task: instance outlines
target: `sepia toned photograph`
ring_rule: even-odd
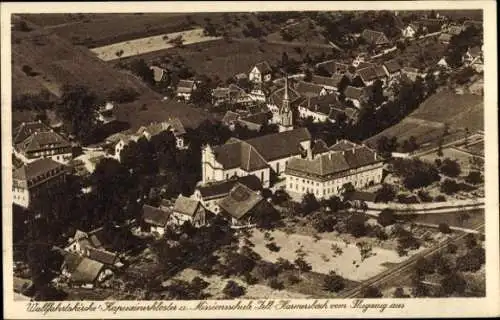
[[[6,60],[11,62],[9,104],[2,98],[2,124],[9,122],[10,131],[2,131],[2,153],[8,153],[1,174],[12,174],[2,206],[11,210],[9,224],[11,247],[6,260],[13,259],[4,290],[32,314],[71,310],[49,302],[105,302],[106,311],[124,311],[114,301],[157,301],[166,312],[171,301],[196,301],[192,308],[202,312],[217,309],[211,302],[234,300],[234,309],[321,309],[324,298],[331,308],[374,308],[379,315],[385,308],[404,309],[405,299],[442,298],[487,298],[487,215],[498,215],[498,207],[487,208],[486,180],[495,178],[486,172],[485,136],[494,134],[485,130],[485,108],[496,110],[497,105],[485,105],[485,13],[483,9],[387,9],[263,10],[254,2],[254,10],[214,11],[157,9],[129,12],[11,12],[10,17],[10,51]],[[370,305],[373,298],[392,299],[392,306]]]

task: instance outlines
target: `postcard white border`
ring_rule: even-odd
[[[479,317],[500,315],[499,264],[499,242],[498,159],[497,77],[496,42],[496,3],[492,1],[437,1],[323,2],[289,1],[285,2],[260,1],[256,2],[115,2],[69,3],[1,3],[1,72],[2,94],[1,98],[2,110],[2,167],[2,197],[4,300],[4,317],[9,319],[22,318],[134,318],[142,317],[155,318],[226,318],[285,317],[334,318],[347,317],[359,318],[396,317]],[[373,308],[365,313],[355,309],[337,310],[275,311],[239,311],[235,312],[211,311],[134,312],[104,313],[98,311],[86,313],[80,312],[66,312],[50,313],[44,316],[26,311],[27,302],[13,302],[12,279],[12,259],[11,188],[12,182],[11,167],[11,82],[10,13],[18,13],[123,12],[209,12],[309,10],[386,10],[483,9],[484,14],[485,74],[485,131],[486,245],[487,259],[486,264],[487,298],[406,299],[373,299],[370,303],[401,302],[406,305],[405,309],[388,309],[382,313]],[[193,306],[195,301],[175,301],[177,305]],[[329,299],[333,303],[346,302],[349,306],[353,300]],[[139,301],[119,301],[123,305],[138,305]],[[305,300],[293,299],[297,303]]]

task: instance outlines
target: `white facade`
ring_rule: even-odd
[[[50,150],[50,149],[43,150],[36,152],[31,153],[32,157],[28,158],[23,154],[19,152],[13,148],[14,157],[15,156],[25,164],[31,163],[38,160],[45,158],[49,158],[53,160],[62,164],[68,164],[72,160],[73,156],[72,152],[64,152],[60,153],[54,149]]]
[[[413,28],[410,24],[403,29],[401,30],[403,38],[413,38],[415,36],[416,32],[415,28]]]
[[[263,75],[257,67],[258,66],[254,66],[254,67],[249,74],[249,81],[256,83],[258,83],[267,82],[271,80],[271,75],[270,73],[264,74]]]
[[[351,183],[355,189],[361,189],[371,185],[378,184],[382,182],[383,164],[381,163],[374,164],[354,169],[351,169],[331,177],[322,177],[310,175],[303,173],[297,173],[288,171],[285,173],[286,191],[292,194],[297,194],[302,196],[308,193],[313,193],[317,199],[327,199],[335,195],[339,195],[342,191],[343,186],[348,183]]]
[[[299,106],[298,108],[299,114],[300,117],[306,119],[304,118],[312,117],[314,122],[316,123],[330,121],[329,116],[322,113],[313,111],[308,108],[303,106]]]

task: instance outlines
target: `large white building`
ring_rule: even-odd
[[[13,130],[13,149],[14,155],[24,163],[30,163],[43,158],[49,158],[63,164],[67,164],[72,158],[72,150],[71,143],[52,129],[40,121],[35,122],[23,122]]]
[[[285,172],[286,189],[290,194],[303,195],[310,193],[314,194],[318,199],[327,199],[333,195],[337,195],[341,193],[345,185],[350,183],[356,189],[360,189],[371,185],[378,184],[382,181],[383,165],[383,159],[377,155],[375,151],[363,145],[358,145],[347,140],[343,140],[329,148],[329,152],[319,155],[313,159],[305,159],[295,158],[290,160],[287,165]]]

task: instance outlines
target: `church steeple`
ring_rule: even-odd
[[[280,118],[279,131],[281,132],[286,131],[293,130],[293,120],[292,111],[290,107],[290,103],[288,89],[288,76],[286,73],[285,78],[285,82],[284,93],[282,103],[282,105],[280,109]]]

